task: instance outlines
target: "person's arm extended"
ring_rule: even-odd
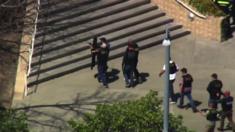
[[[159,73],[159,77],[163,76],[161,75],[165,73],[165,70],[163,70]]]

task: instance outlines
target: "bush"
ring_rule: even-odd
[[[219,9],[219,8],[216,4],[211,1],[213,0],[183,0],[185,1],[190,5],[191,5],[195,8],[201,13],[205,15],[219,16],[223,16],[226,14],[224,13],[223,12],[223,11]]]
[[[98,105],[96,109],[95,114],[91,114],[87,113],[85,115],[86,118],[83,120],[73,120],[69,121],[69,124],[75,132],[132,132],[161,132],[163,128],[163,112],[160,106],[162,101],[158,99],[156,92],[151,91],[149,94],[136,101],[127,101],[123,102],[115,103],[111,105],[106,104],[102,104]],[[190,132],[186,127],[182,126],[182,117],[176,117],[170,113],[169,120],[171,129],[177,132]]]
[[[27,119],[25,114],[21,112],[17,112],[13,110],[0,110],[0,132],[28,132],[29,130],[28,131]]]

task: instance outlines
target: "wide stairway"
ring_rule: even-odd
[[[125,50],[128,40],[131,39],[137,42],[141,50],[150,48],[154,46],[160,45],[165,35],[165,31],[166,27],[169,27],[171,39],[175,39],[189,34],[191,32],[183,30],[181,25],[176,25],[171,18],[167,17],[165,13],[158,9],[157,5],[151,4],[149,0],[41,0],[39,18],[32,64],[31,63],[32,68],[31,73],[28,79],[29,81],[28,85],[29,87],[75,72],[90,66],[91,58],[90,50],[88,44],[92,39],[95,36],[101,37],[102,36],[106,37],[111,46],[110,59],[114,59],[122,56],[122,55]]]

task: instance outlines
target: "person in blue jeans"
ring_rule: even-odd
[[[182,68],[181,70],[182,76],[182,80],[180,84],[179,83],[181,90],[181,94],[180,101],[178,106],[179,108],[183,108],[184,101],[184,97],[185,95],[188,99],[190,103],[191,107],[193,111],[193,112],[197,112],[197,111],[196,107],[192,98],[191,91],[192,93],[192,85],[193,79],[191,75],[187,73],[187,69],[186,68]]]
[[[103,83],[102,87],[108,88],[107,76],[107,72],[108,66],[107,64],[109,55],[110,46],[107,41],[104,37],[100,38],[101,42],[101,43],[98,49],[96,50],[97,54],[97,61],[98,77],[98,81]]]
[[[122,67],[125,80],[126,84],[126,86],[127,88],[132,87],[134,87],[134,80],[135,76],[134,76],[136,71],[134,71],[138,68],[136,68],[138,61],[138,52],[133,44],[129,43],[127,48],[124,54],[122,63]]]

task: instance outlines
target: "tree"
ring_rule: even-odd
[[[1,109],[0,112],[0,132],[26,132],[30,131],[28,130],[27,119],[25,114],[19,111],[11,110],[5,110]]]
[[[133,101],[128,101],[120,102],[112,104],[102,104],[98,105],[94,114],[89,113],[85,113],[85,118],[82,120],[78,120],[74,119],[70,121],[69,120],[69,124],[75,132],[132,132],[161,132],[163,128],[163,112],[161,106],[162,101],[158,98],[156,92],[151,91],[150,93],[140,99]],[[187,128],[182,125],[182,116],[175,116],[171,114],[169,116],[171,132],[191,132]]]

